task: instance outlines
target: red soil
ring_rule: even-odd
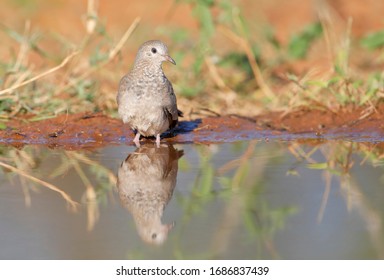
[[[383,121],[384,106],[380,106],[376,111],[366,112],[361,109],[336,113],[316,110],[301,110],[287,114],[277,113],[271,113],[256,117],[231,116],[209,117],[187,121],[181,120],[179,127],[172,135],[165,134],[162,141],[170,143],[200,143],[205,144],[230,142],[254,139],[279,139],[304,138],[302,139],[349,137],[375,141],[379,139],[384,139],[384,125]],[[42,121],[25,123],[13,121],[8,123],[8,127],[0,132],[0,141],[4,144],[20,147],[30,144],[37,144],[68,149],[95,148],[113,144],[124,144],[133,145],[133,132],[119,120],[99,113],[81,113],[73,115],[62,115],[55,118]],[[154,141],[154,139],[143,139],[143,141]],[[374,136],[374,140],[369,138]]]

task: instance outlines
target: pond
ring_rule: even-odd
[[[0,224],[0,259],[382,259],[384,255],[384,235],[382,222],[384,213],[383,143],[375,143],[334,140],[308,141],[255,140],[233,143],[205,145],[163,145],[158,149],[151,142],[140,147],[118,145],[92,150],[73,151],[47,148],[43,146],[29,146],[19,149],[7,146],[1,147]]]

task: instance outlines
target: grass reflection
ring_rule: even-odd
[[[330,141],[310,149],[306,154],[301,144],[293,143],[290,147],[290,151],[298,160],[306,162],[307,168],[311,169],[322,170],[325,186],[321,204],[317,218],[318,223],[322,222],[326,210],[330,192],[332,179],[336,181],[349,212],[357,212],[364,222],[365,227],[370,237],[372,244],[376,251],[377,256],[381,259],[384,257],[383,230],[382,220],[383,214],[378,207],[374,207],[374,203],[369,197],[367,193],[372,186],[367,185],[368,180],[362,185],[356,177],[356,173],[357,169],[365,164],[381,168],[382,164],[383,155],[382,145],[367,143],[363,143],[340,141]],[[323,161],[313,161],[312,154],[317,151],[323,155]],[[380,186],[374,186],[382,188],[382,180]]]
[[[116,177],[113,171],[94,160],[85,152],[75,151],[53,151],[37,146],[28,146],[21,149],[10,149],[3,146],[0,164],[4,171],[11,171],[11,173],[4,173],[11,181],[14,185],[20,185],[23,191],[25,204],[27,208],[32,206],[32,199],[31,192],[38,194],[41,187],[59,193],[72,211],[77,211],[84,206],[87,212],[87,229],[92,231],[99,218],[99,203],[109,201],[105,197],[113,188],[116,181]],[[77,174],[81,184],[84,186],[84,192],[81,198],[74,198],[70,193],[73,191],[72,186],[64,185],[60,183],[52,183],[70,173],[73,170]]]
[[[24,150],[5,150],[1,152],[4,156],[0,162],[0,166],[4,169],[12,172],[12,176],[16,176],[19,181],[23,191],[25,204],[27,207],[31,207],[31,190],[37,191],[36,185],[42,186],[60,194],[67,203],[71,210],[77,210],[78,203],[72,199],[70,195],[61,189],[54,185],[44,180],[40,179],[33,175],[33,170],[38,167],[41,160],[40,158],[36,156],[36,149],[29,147]]]
[[[251,258],[258,259],[268,258],[283,259],[287,257],[278,240],[291,229],[296,217],[309,217],[311,230],[316,231],[331,226],[333,230],[342,230],[333,224],[334,206],[335,201],[339,204],[337,209],[345,209],[351,217],[357,216],[365,234],[372,247],[377,258],[384,258],[383,210],[381,202],[383,179],[370,178],[369,174],[383,172],[383,144],[337,141],[316,141],[274,142],[251,141],[232,144],[184,146],[185,156],[180,160],[177,180],[172,199],[164,212],[164,220],[176,221],[175,226],[158,249],[150,249],[144,241],[128,248],[126,256],[130,258],[151,258],[154,253],[165,252],[166,258],[191,259]],[[42,186],[59,193],[64,203],[76,205],[79,211],[87,214],[86,230],[97,231],[96,225],[103,222],[101,206],[116,201],[118,194],[115,190],[117,169],[112,170],[95,151],[54,151],[39,147],[28,146],[21,149],[2,148],[0,163],[4,176],[23,189],[25,205],[31,208]],[[315,209],[313,216],[301,214],[308,209],[302,201],[309,197],[292,197],[292,193],[309,191],[312,200],[305,202]],[[302,189],[299,185],[306,184],[323,187],[314,191],[309,187]],[[128,230],[126,225],[116,224],[114,231]],[[162,157],[156,157],[153,161],[161,170]],[[322,178],[322,181],[299,182],[308,178]],[[148,166],[143,165],[143,174],[149,175]],[[284,199],[275,199],[276,192]],[[116,159],[116,169],[122,159]],[[136,232],[128,238],[138,237]],[[298,185],[295,190],[288,187]],[[158,218],[161,222],[163,212]]]
[[[255,258],[270,257],[278,259],[279,255],[274,245],[273,237],[276,232],[284,227],[286,218],[296,212],[295,207],[272,207],[265,197],[266,187],[265,180],[265,170],[267,165],[277,157],[284,157],[283,150],[275,150],[272,146],[268,148],[256,141],[238,144],[233,146],[237,153],[241,152],[241,156],[224,163],[215,164],[215,156],[221,152],[222,146],[202,146],[197,148],[199,156],[199,165],[195,179],[191,188],[191,195],[178,197],[184,211],[179,231],[175,238],[175,254],[179,259],[190,258],[225,258],[237,243],[240,235],[241,243],[245,242],[254,248]],[[220,211],[213,221],[211,236],[207,237],[205,251],[195,255],[183,247],[183,240],[191,223],[197,224],[196,219],[203,219],[210,210],[211,206],[216,203],[221,204]],[[267,148],[274,155],[262,158],[255,157],[257,153]]]

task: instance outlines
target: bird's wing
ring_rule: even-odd
[[[164,114],[168,120],[170,125],[170,129],[174,128],[177,125],[178,121],[178,116],[182,116],[182,112],[178,110],[176,97],[171,83],[168,80],[167,85],[167,95],[169,102],[165,103],[163,108]]]
[[[116,100],[118,105],[120,104],[122,97],[129,89],[130,87],[130,78],[128,73],[127,75],[123,76],[124,77],[120,80],[119,87],[117,96],[117,100]]]
[[[163,112],[166,119],[168,119],[169,126],[169,130],[170,129],[174,128],[177,124],[178,122],[178,118],[174,119],[174,118],[171,112],[170,112],[168,107],[164,106],[163,108]]]
[[[177,107],[177,102],[175,93],[171,83],[169,81],[167,84],[167,90],[169,98],[169,102],[167,102],[166,106],[165,106],[167,110],[172,116],[172,120],[177,120],[180,112]]]

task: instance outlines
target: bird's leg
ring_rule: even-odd
[[[160,134],[157,134],[156,137],[156,145],[158,149],[160,146]]]
[[[137,147],[140,147],[140,136],[141,136],[139,132],[137,132],[133,141]]]

